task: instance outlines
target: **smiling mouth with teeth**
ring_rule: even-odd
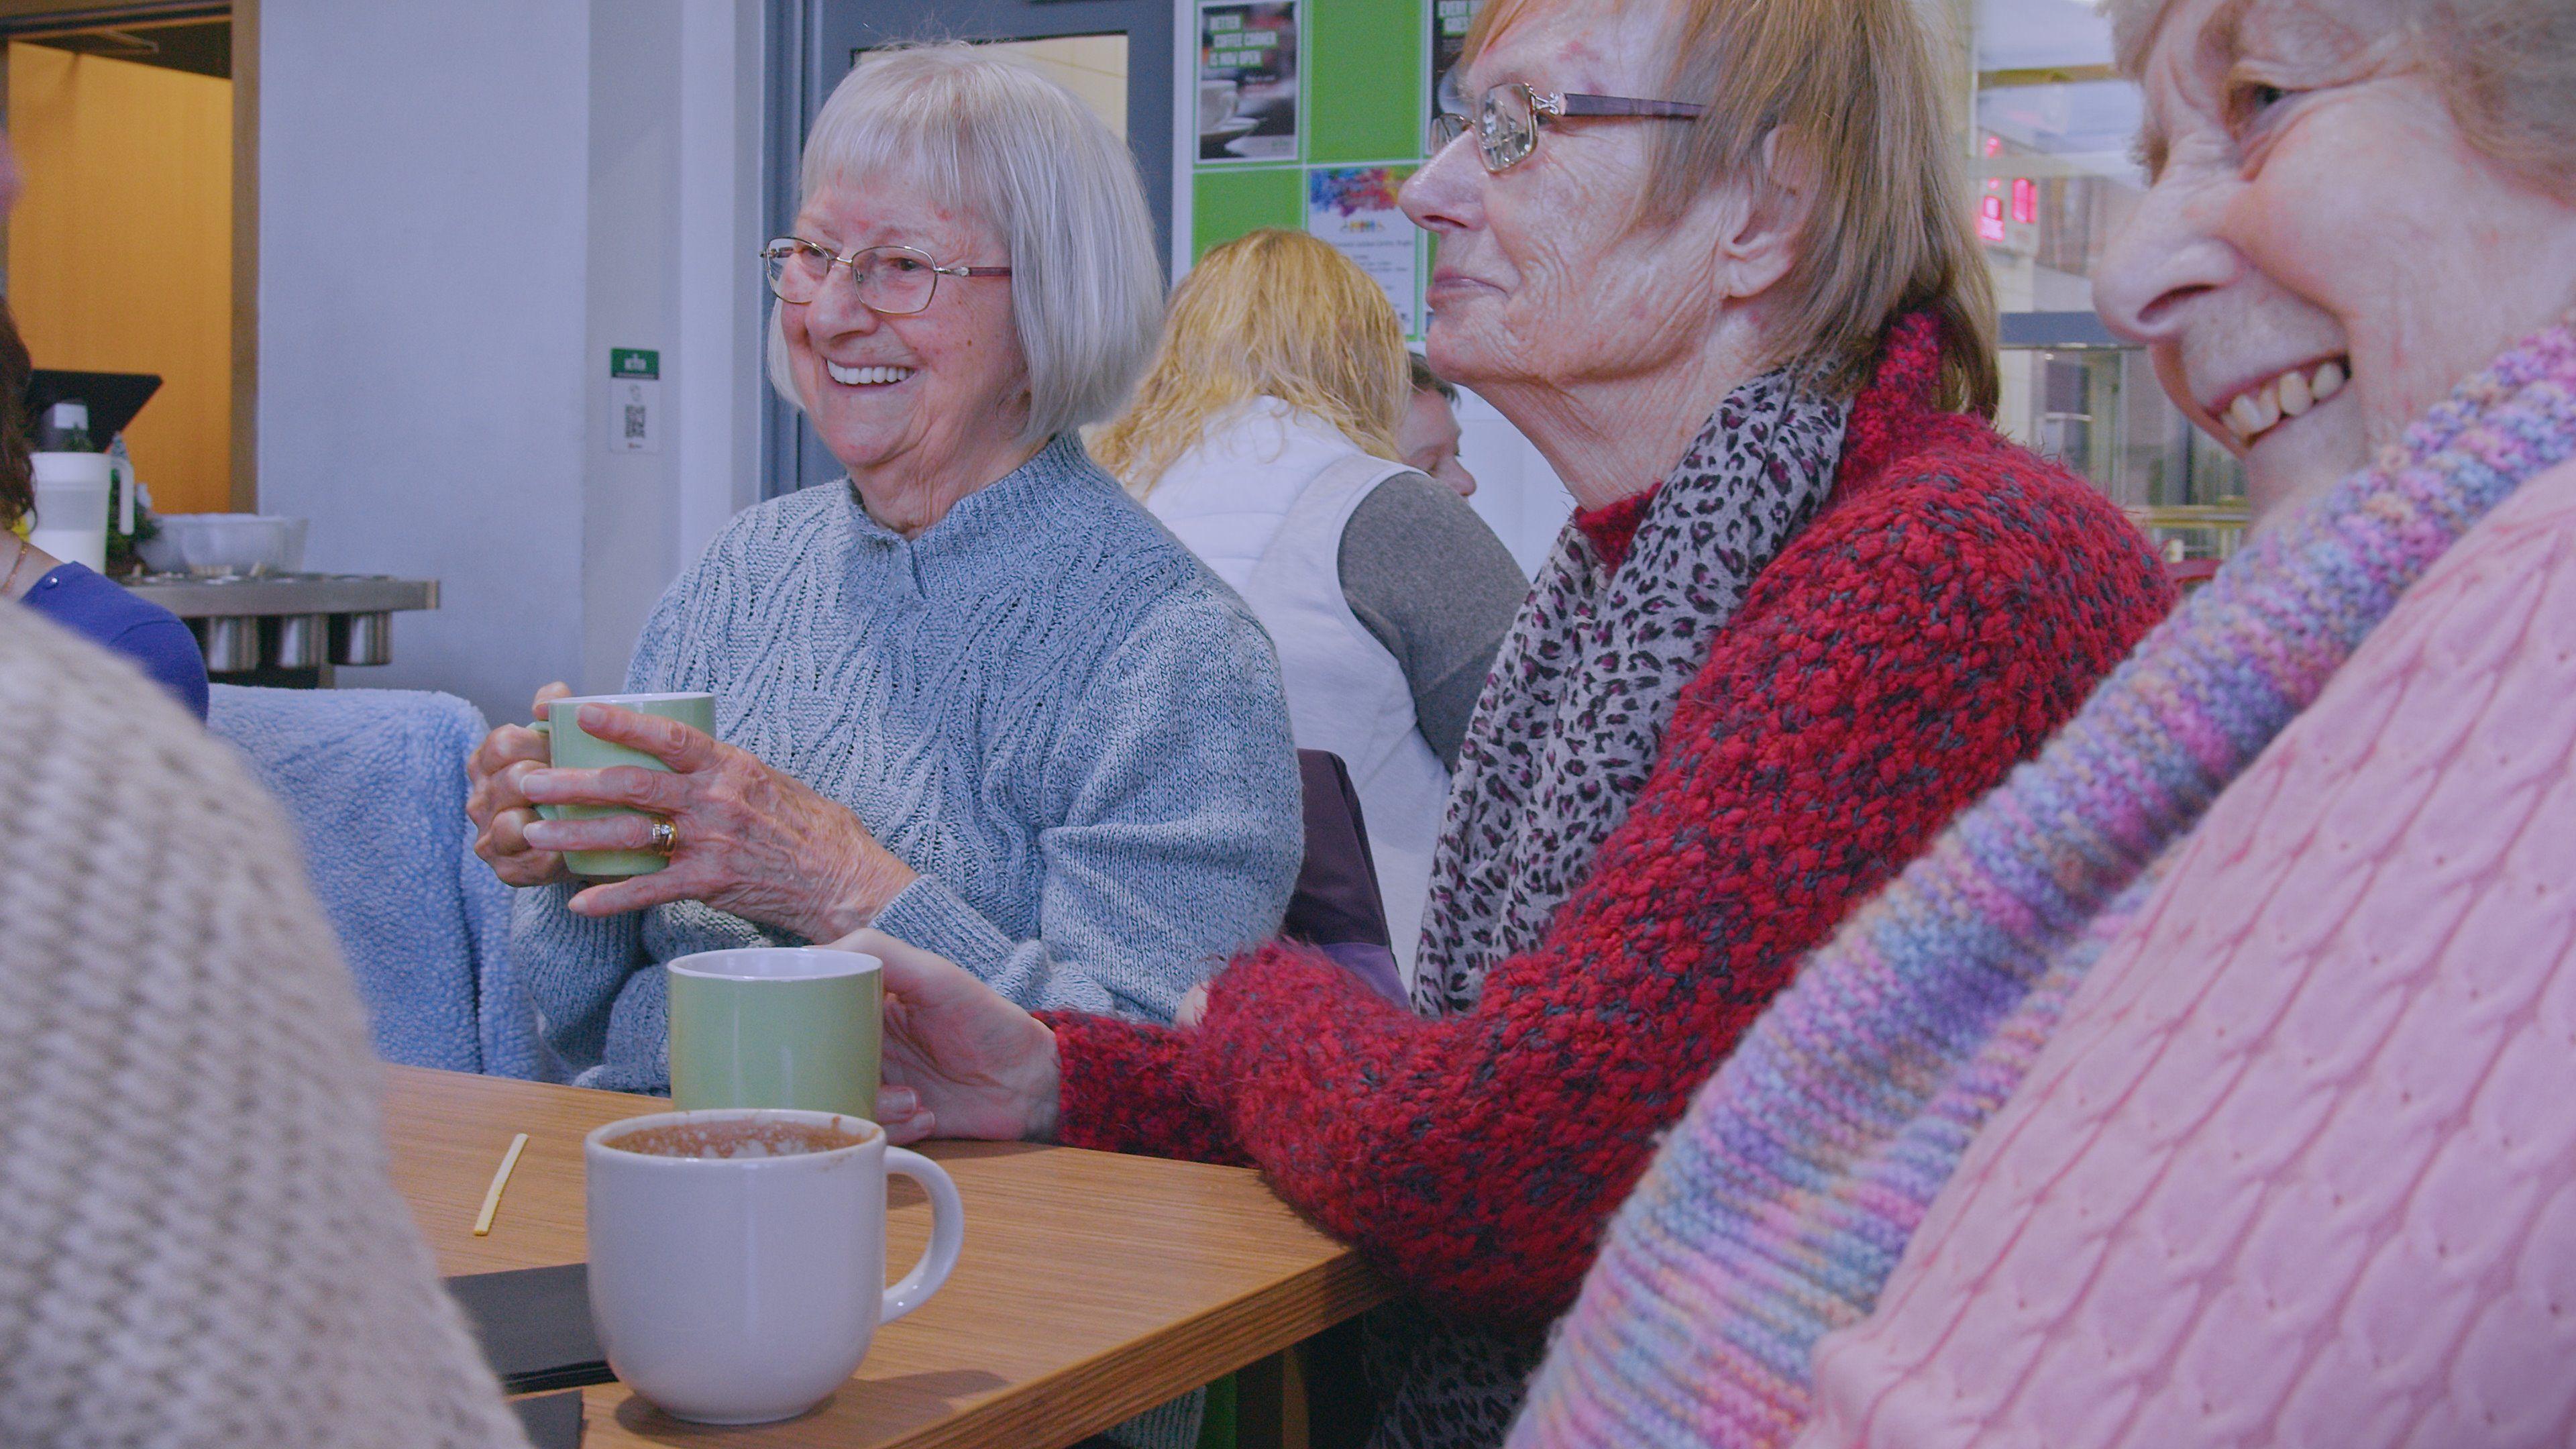
[[[2295,368],[2239,392],[2214,414],[2232,433],[2240,446],[2248,446],[2285,420],[2297,418],[2341,392],[2348,380],[2348,364],[2342,359],[2335,359]]]
[[[847,386],[878,386],[899,383],[912,375],[915,369],[893,366],[844,367],[826,360],[826,372],[834,382]]]

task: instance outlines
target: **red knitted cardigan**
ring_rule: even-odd
[[[1545,1322],[1570,1304],[1604,1223],[1699,1085],[1847,908],[1893,875],[1957,811],[2030,755],[2171,605],[2170,585],[2142,536],[2088,484],[2010,444],[1977,418],[1935,410],[1938,349],[1928,318],[1901,323],[1852,412],[1833,494],[1817,517],[1762,571],[1678,703],[1656,771],[1539,948],[1494,966],[1472,1012],[1425,1021],[1387,1002],[1313,950],[1274,943],[1243,956],[1216,978],[1197,1031],[1050,1012],[1062,1063],[1059,1140],[1074,1146],[1258,1165],[1283,1197],[1439,1309],[1502,1328]]]

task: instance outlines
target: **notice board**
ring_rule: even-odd
[[[1178,154],[1191,157],[1191,255],[1265,225],[1312,232],[1335,243],[1385,286],[1411,337],[1421,334],[1421,291],[1428,272],[1429,243],[1392,208],[1393,191],[1425,160],[1436,68],[1450,65],[1481,0],[1194,0],[1197,43],[1184,84],[1197,85],[1196,134],[1179,139]]]

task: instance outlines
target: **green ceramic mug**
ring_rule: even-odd
[[[666,962],[671,1096],[677,1110],[742,1107],[818,1110],[873,1120],[879,1079],[882,1023],[881,961],[872,955],[813,947],[734,949],[694,954]]]
[[[595,738],[578,727],[577,708],[586,703],[606,704],[677,721],[703,733],[714,735],[714,695],[699,693],[607,695],[563,698],[550,702],[532,728],[549,739],[551,765],[562,768],[597,769],[626,764],[668,773],[668,765],[641,751]],[[566,852],[566,868],[579,877],[623,878],[659,871],[667,863],[663,855],[647,850]],[[542,805],[538,810],[547,819],[585,820],[642,813],[621,807],[586,805]]]

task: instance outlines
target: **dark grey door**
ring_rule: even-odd
[[[1172,136],[1175,20],[1170,0],[777,0],[774,36],[769,198],[773,230],[783,230],[793,219],[797,165],[807,128],[834,87],[850,72],[859,53],[889,45],[936,40],[979,42],[1037,41],[1086,36],[1124,36],[1126,132],[1153,216],[1166,269],[1172,249]],[[766,472],[769,495],[839,478],[843,472],[794,410],[773,399]]]

